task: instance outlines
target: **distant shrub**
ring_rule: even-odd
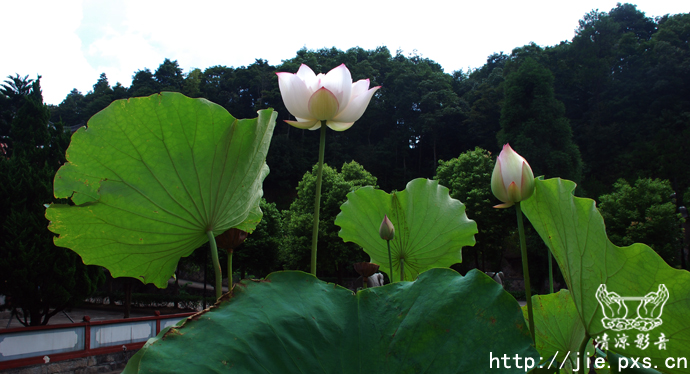
[[[681,217],[676,211],[676,205],[670,200],[673,191],[668,180],[652,179],[638,179],[633,187],[626,180],[620,179],[614,185],[614,192],[600,196],[599,209],[605,221],[607,234],[612,242],[619,246],[626,246],[636,243],[644,243],[651,247],[670,265],[675,267],[679,262],[679,252],[682,242]]]

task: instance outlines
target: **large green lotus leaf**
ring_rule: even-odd
[[[531,198],[521,203],[524,212],[554,255],[561,269],[584,327],[589,335],[601,342],[606,334],[609,340],[609,350],[627,357],[638,357],[649,358],[658,371],[672,373],[689,373],[687,368],[667,368],[665,361],[668,357],[687,357],[690,350],[690,273],[683,270],[673,269],[647,245],[637,244],[626,247],[616,247],[606,236],[604,223],[593,200],[574,197],[575,182],[558,179],[536,180],[536,191]],[[641,327],[618,331],[604,326],[604,318],[626,318],[632,320],[639,316],[652,319],[659,317],[663,324],[646,331]],[[623,335],[627,336],[626,345],[617,347],[615,339],[619,342]],[[663,350],[658,342],[662,339],[662,333],[664,339],[669,339]],[[635,343],[639,336],[643,338],[640,344]],[[646,348],[644,341],[646,335],[649,339]],[[605,304],[607,316],[602,311]],[[598,298],[606,301],[602,305]]]
[[[236,120],[222,107],[203,99],[192,99],[178,93],[163,93],[145,97],[116,101],[90,119],[87,127],[76,132],[67,151],[67,163],[59,169],[55,177],[54,192],[57,198],[71,198],[76,205],[52,204],[45,214],[50,222],[49,229],[60,236],[54,239],[56,245],[70,248],[79,254],[85,263],[105,266],[115,276],[129,276],[165,288],[180,258],[188,255],[208,240],[207,231],[217,235],[234,226],[251,232],[262,217],[258,204],[262,194],[262,182],[268,172],[265,159],[275,123],[276,114],[271,110],[260,111],[257,119]]]
[[[545,367],[558,368],[564,363],[564,368],[570,369],[573,365],[577,365],[577,353],[586,333],[568,290],[561,290],[557,293],[532,296],[532,301],[536,340],[536,347],[539,352]],[[527,305],[522,307],[524,316],[527,321]],[[551,361],[555,354],[555,360]]]
[[[507,356],[531,357],[536,363],[539,355],[534,349],[518,303],[495,282],[481,272],[474,270],[463,276],[449,269],[433,269],[422,274],[413,282],[399,282],[354,293],[341,287],[321,281],[309,274],[293,271],[273,273],[263,281],[242,281],[214,307],[187,320],[184,325],[172,328],[151,339],[130,361],[124,373],[211,373],[230,372],[258,374],[263,373],[363,373],[434,373],[486,373],[499,371],[503,373],[525,373],[524,368],[504,369],[503,361],[491,358]]]
[[[335,224],[341,227],[339,235],[345,241],[351,241],[363,247],[364,251],[371,256],[372,261],[380,266],[380,270],[390,275],[387,243],[379,235],[379,229],[385,215],[389,217],[395,228],[395,237],[390,242],[393,266],[392,280],[400,280],[400,259],[404,259],[403,267],[406,281],[414,279],[421,273],[433,267],[446,267],[462,261],[462,246],[473,246],[475,242],[474,235],[478,232],[476,223],[468,218],[465,213],[465,207],[460,201],[451,198],[446,187],[439,185],[437,181],[420,178],[409,182],[405,190],[389,194],[369,186],[361,188],[347,195],[347,200],[341,207],[341,213],[336,217]]]

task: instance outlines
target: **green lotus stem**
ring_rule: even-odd
[[[578,359],[579,363],[579,372],[584,372],[585,368],[586,352],[587,344],[589,341],[591,337],[588,333],[589,332],[585,331],[584,338],[579,348],[579,355]]]
[[[228,256],[227,262],[228,276],[228,281],[229,289],[231,289],[233,284],[233,276],[232,259],[234,250],[230,248],[227,252]]]
[[[554,293],[553,278],[552,259],[552,255],[550,249],[546,249],[548,250],[548,263],[549,279],[550,293]]]
[[[404,279],[404,259],[402,258],[400,258],[400,281],[402,282]]]
[[[393,283],[392,272],[393,272],[392,259],[390,247],[390,240],[387,240],[388,251],[389,263],[389,270],[390,268],[389,275],[389,282],[392,283]]]
[[[217,300],[222,296],[222,271],[219,260],[216,241],[212,230],[206,231],[210,243],[210,247],[215,275],[215,291]]]
[[[531,295],[531,289],[526,244],[523,221],[520,202],[515,203],[517,215],[518,227],[520,242],[524,281],[525,289],[525,293],[528,312],[528,320],[531,336],[534,343],[536,344],[533,313]]]
[[[313,221],[312,246],[311,257],[311,274],[316,275],[317,248],[318,238],[320,203],[322,180],[323,164],[325,149],[326,121],[321,121],[319,153],[318,163],[317,180],[315,195],[315,199]]]

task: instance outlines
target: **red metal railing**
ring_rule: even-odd
[[[149,338],[157,335],[161,330],[161,320],[181,320],[197,313],[184,313],[165,315],[159,315],[157,312],[155,316],[90,322],[86,316],[84,322],[68,324],[16,328],[0,330],[0,371],[13,368],[46,363],[46,357],[52,362],[93,356],[127,350],[135,350],[141,348]],[[23,338],[40,339],[41,331],[48,333],[63,331],[68,333],[73,332],[77,335],[77,342],[80,337],[84,348],[74,348],[67,352],[49,354],[39,353],[34,356],[11,359],[11,356],[3,356],[3,351],[11,344],[9,338],[21,341]],[[97,347],[92,347],[92,330],[104,329],[104,326],[113,327],[141,326],[143,322],[155,322],[155,332],[146,337],[142,336],[136,339],[130,339],[140,341],[125,343],[118,341],[111,343],[99,343]],[[18,356],[25,356],[31,354],[31,352],[14,354]],[[9,346],[15,350],[18,348]]]

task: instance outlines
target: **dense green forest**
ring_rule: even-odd
[[[667,180],[670,188],[658,191],[675,191],[677,206],[690,201],[690,149],[690,14],[669,15],[653,19],[631,4],[621,4],[608,12],[591,11],[580,20],[573,39],[548,48],[532,44],[515,48],[511,53],[493,53],[481,68],[449,73],[431,59],[382,47],[370,51],[357,47],[342,51],[337,49],[299,50],[294,57],[274,66],[261,59],[246,67],[215,66],[184,72],[175,60],[165,59],[155,71],[145,68],[135,72],[129,88],[119,83],[112,86],[104,73],[86,95],[74,89],[59,105],[50,107],[50,120],[74,131],[114,100],[147,95],[163,91],[177,91],[191,97],[203,97],[226,108],[235,118],[254,118],[258,109],[275,108],[279,116],[267,159],[271,171],[264,184],[265,199],[287,213],[286,231],[298,231],[298,185],[310,173],[317,160],[318,132],[298,129],[281,122],[292,119],[284,106],[278,86],[277,71],[296,72],[301,64],[307,64],[316,72],[326,72],[343,63],[351,70],[353,79],[371,79],[371,86],[381,86],[361,119],[345,132],[328,131],[325,160],[334,169],[355,161],[385,191],[402,190],[411,179],[421,177],[458,182],[450,171],[464,169],[448,162],[464,154],[484,170],[494,163],[480,158],[496,156],[506,141],[531,163],[535,175],[570,178],[580,184],[576,194],[597,199],[641,178]],[[30,80],[17,75],[6,84],[0,99],[0,137],[5,155],[9,160],[15,150],[11,126],[20,102],[17,97],[29,94]],[[478,204],[490,194],[472,190]],[[486,242],[484,248],[500,251],[501,243]],[[295,256],[273,253],[285,263]],[[672,202],[669,195],[655,205]],[[480,266],[478,253],[471,263]],[[331,270],[341,275],[338,263]],[[452,194],[463,188],[450,186]]]
[[[433,177],[439,160],[446,160],[479,146],[494,153],[500,150],[498,141],[509,142],[532,163],[536,175],[567,177],[580,183],[580,194],[594,198],[611,191],[613,183],[621,177],[631,181],[641,177],[668,179],[675,191],[684,192],[690,185],[690,157],[686,151],[690,117],[690,51],[689,46],[690,14],[680,14],[651,19],[633,5],[623,3],[607,13],[592,11],[582,18],[571,41],[544,48],[533,44],[515,48],[510,54],[498,53],[489,56],[485,65],[475,70],[449,73],[431,59],[390,51],[385,47],[369,50],[354,48],[344,51],[335,49],[301,50],[294,57],[275,67],[260,59],[245,67],[214,66],[184,73],[176,61],[166,60],[153,72],[147,68],[137,71],[129,87],[119,84],[111,86],[104,73],[86,95],[73,89],[59,106],[51,108],[54,123],[60,120],[73,129],[86,124],[88,118],[114,100],[166,91],[178,91],[192,97],[203,97],[223,106],[237,118],[253,117],[258,109],[270,107],[279,111],[279,120],[290,119],[280,96],[275,71],[295,72],[303,62],[318,72],[325,72],[344,62],[355,80],[369,78],[373,86],[381,85],[364,116],[349,130],[341,133],[329,132],[326,159],[333,166],[354,160],[378,178],[379,185],[383,190],[403,189],[406,182],[416,177]],[[318,134],[278,124],[268,158],[271,173],[266,181],[266,198],[285,209],[294,197],[297,183],[316,161]],[[527,118],[538,118],[529,124]]]

